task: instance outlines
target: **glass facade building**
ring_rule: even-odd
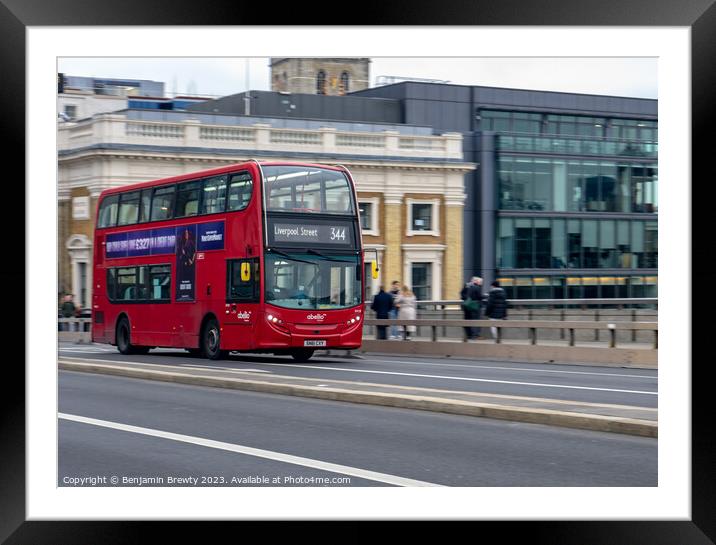
[[[481,133],[491,137],[493,153],[484,159],[493,161],[495,218],[494,277],[500,279],[510,298],[565,298],[656,297],[658,256],[658,151],[656,120],[482,109],[478,111]]]
[[[464,160],[477,164],[476,172],[465,177],[466,202],[464,212],[464,278],[479,274],[486,284],[500,278],[509,298],[567,298],[656,297],[658,276],[658,107],[657,100],[584,94],[414,82],[402,83],[364,90],[351,96],[390,98],[401,103],[404,123],[428,125],[438,133],[452,131],[463,134]]]

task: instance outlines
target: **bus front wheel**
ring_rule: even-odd
[[[226,356],[228,352],[220,349],[220,327],[218,321],[215,319],[209,319],[206,323],[203,329],[201,339],[201,349],[204,356],[205,357],[212,360],[219,360]]]
[[[300,362],[306,362],[312,357],[314,353],[314,349],[295,349],[291,351],[291,355],[295,361]]]

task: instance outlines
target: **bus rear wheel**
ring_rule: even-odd
[[[116,341],[119,352],[124,355],[139,354],[145,354],[149,352],[149,347],[141,346],[136,346],[131,344],[131,336],[129,322],[126,317],[123,317],[117,325],[116,334]]]
[[[314,349],[295,349],[291,351],[291,355],[295,361],[300,362],[306,362],[312,357],[314,353]]]
[[[201,351],[205,358],[212,360],[218,360],[224,358],[229,352],[220,349],[220,327],[218,321],[215,319],[211,319],[206,322],[202,331],[201,340]]]

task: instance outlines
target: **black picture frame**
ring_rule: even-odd
[[[714,121],[713,91],[716,87],[716,7],[713,0],[686,0],[658,3],[651,0],[608,0],[594,3],[587,0],[518,1],[491,2],[480,0],[466,3],[449,0],[438,3],[418,3],[366,4],[347,10],[351,16],[340,18],[345,24],[450,25],[681,26],[692,29],[692,135],[693,179],[703,178],[692,214],[692,233],[703,239],[696,220],[709,217],[708,205],[713,186],[705,175],[708,139],[707,129]],[[194,25],[317,24],[315,13],[336,14],[336,4],[312,4],[305,14],[278,15],[270,3],[239,4],[222,0],[211,4],[160,0],[152,2],[109,2],[2,0],[0,4],[0,52],[3,80],[0,91],[4,108],[4,132],[11,137],[5,146],[5,158],[25,156],[25,33],[28,26],[115,25]],[[692,357],[692,515],[690,521],[513,521],[480,523],[491,537],[498,532],[500,542],[523,538],[528,543],[572,544],[708,544],[716,540],[716,442],[707,402],[710,396],[709,359]],[[164,543],[175,536],[187,535],[186,523],[46,521],[25,521],[25,372],[16,359],[6,354],[3,372],[3,410],[0,414],[2,445],[0,469],[0,540],[7,544],[82,543],[138,543],[147,541],[149,528],[160,526]],[[3,277],[12,302],[6,307],[14,322],[25,323],[25,302],[15,286],[26,285],[24,253],[13,255],[14,266],[6,266]],[[696,308],[706,307],[713,270],[706,260],[711,247],[704,241],[692,245],[692,261],[699,260],[701,267],[693,267],[692,282],[704,300]],[[13,180],[6,180],[6,191],[14,192],[12,203],[25,203],[32,195],[17,181],[21,176],[14,173]],[[693,317],[693,341],[707,338],[710,321]],[[692,297],[689,292],[670,285],[667,291],[677,297]],[[213,527],[203,529],[204,537],[219,536],[214,523],[204,523]],[[3,216],[15,226],[23,225],[22,218]],[[5,346],[25,346],[18,339]],[[29,340],[30,327],[24,330],[26,344]],[[20,171],[24,173],[24,161],[17,161]],[[246,537],[250,530],[244,526],[241,536]],[[689,264],[684,264],[684,274],[690,274]],[[669,362],[686,366],[690,362]]]

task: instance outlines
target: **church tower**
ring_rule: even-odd
[[[331,95],[337,96],[364,89],[369,88],[369,67],[370,59],[366,58],[270,58],[271,72],[271,90],[294,93]]]

